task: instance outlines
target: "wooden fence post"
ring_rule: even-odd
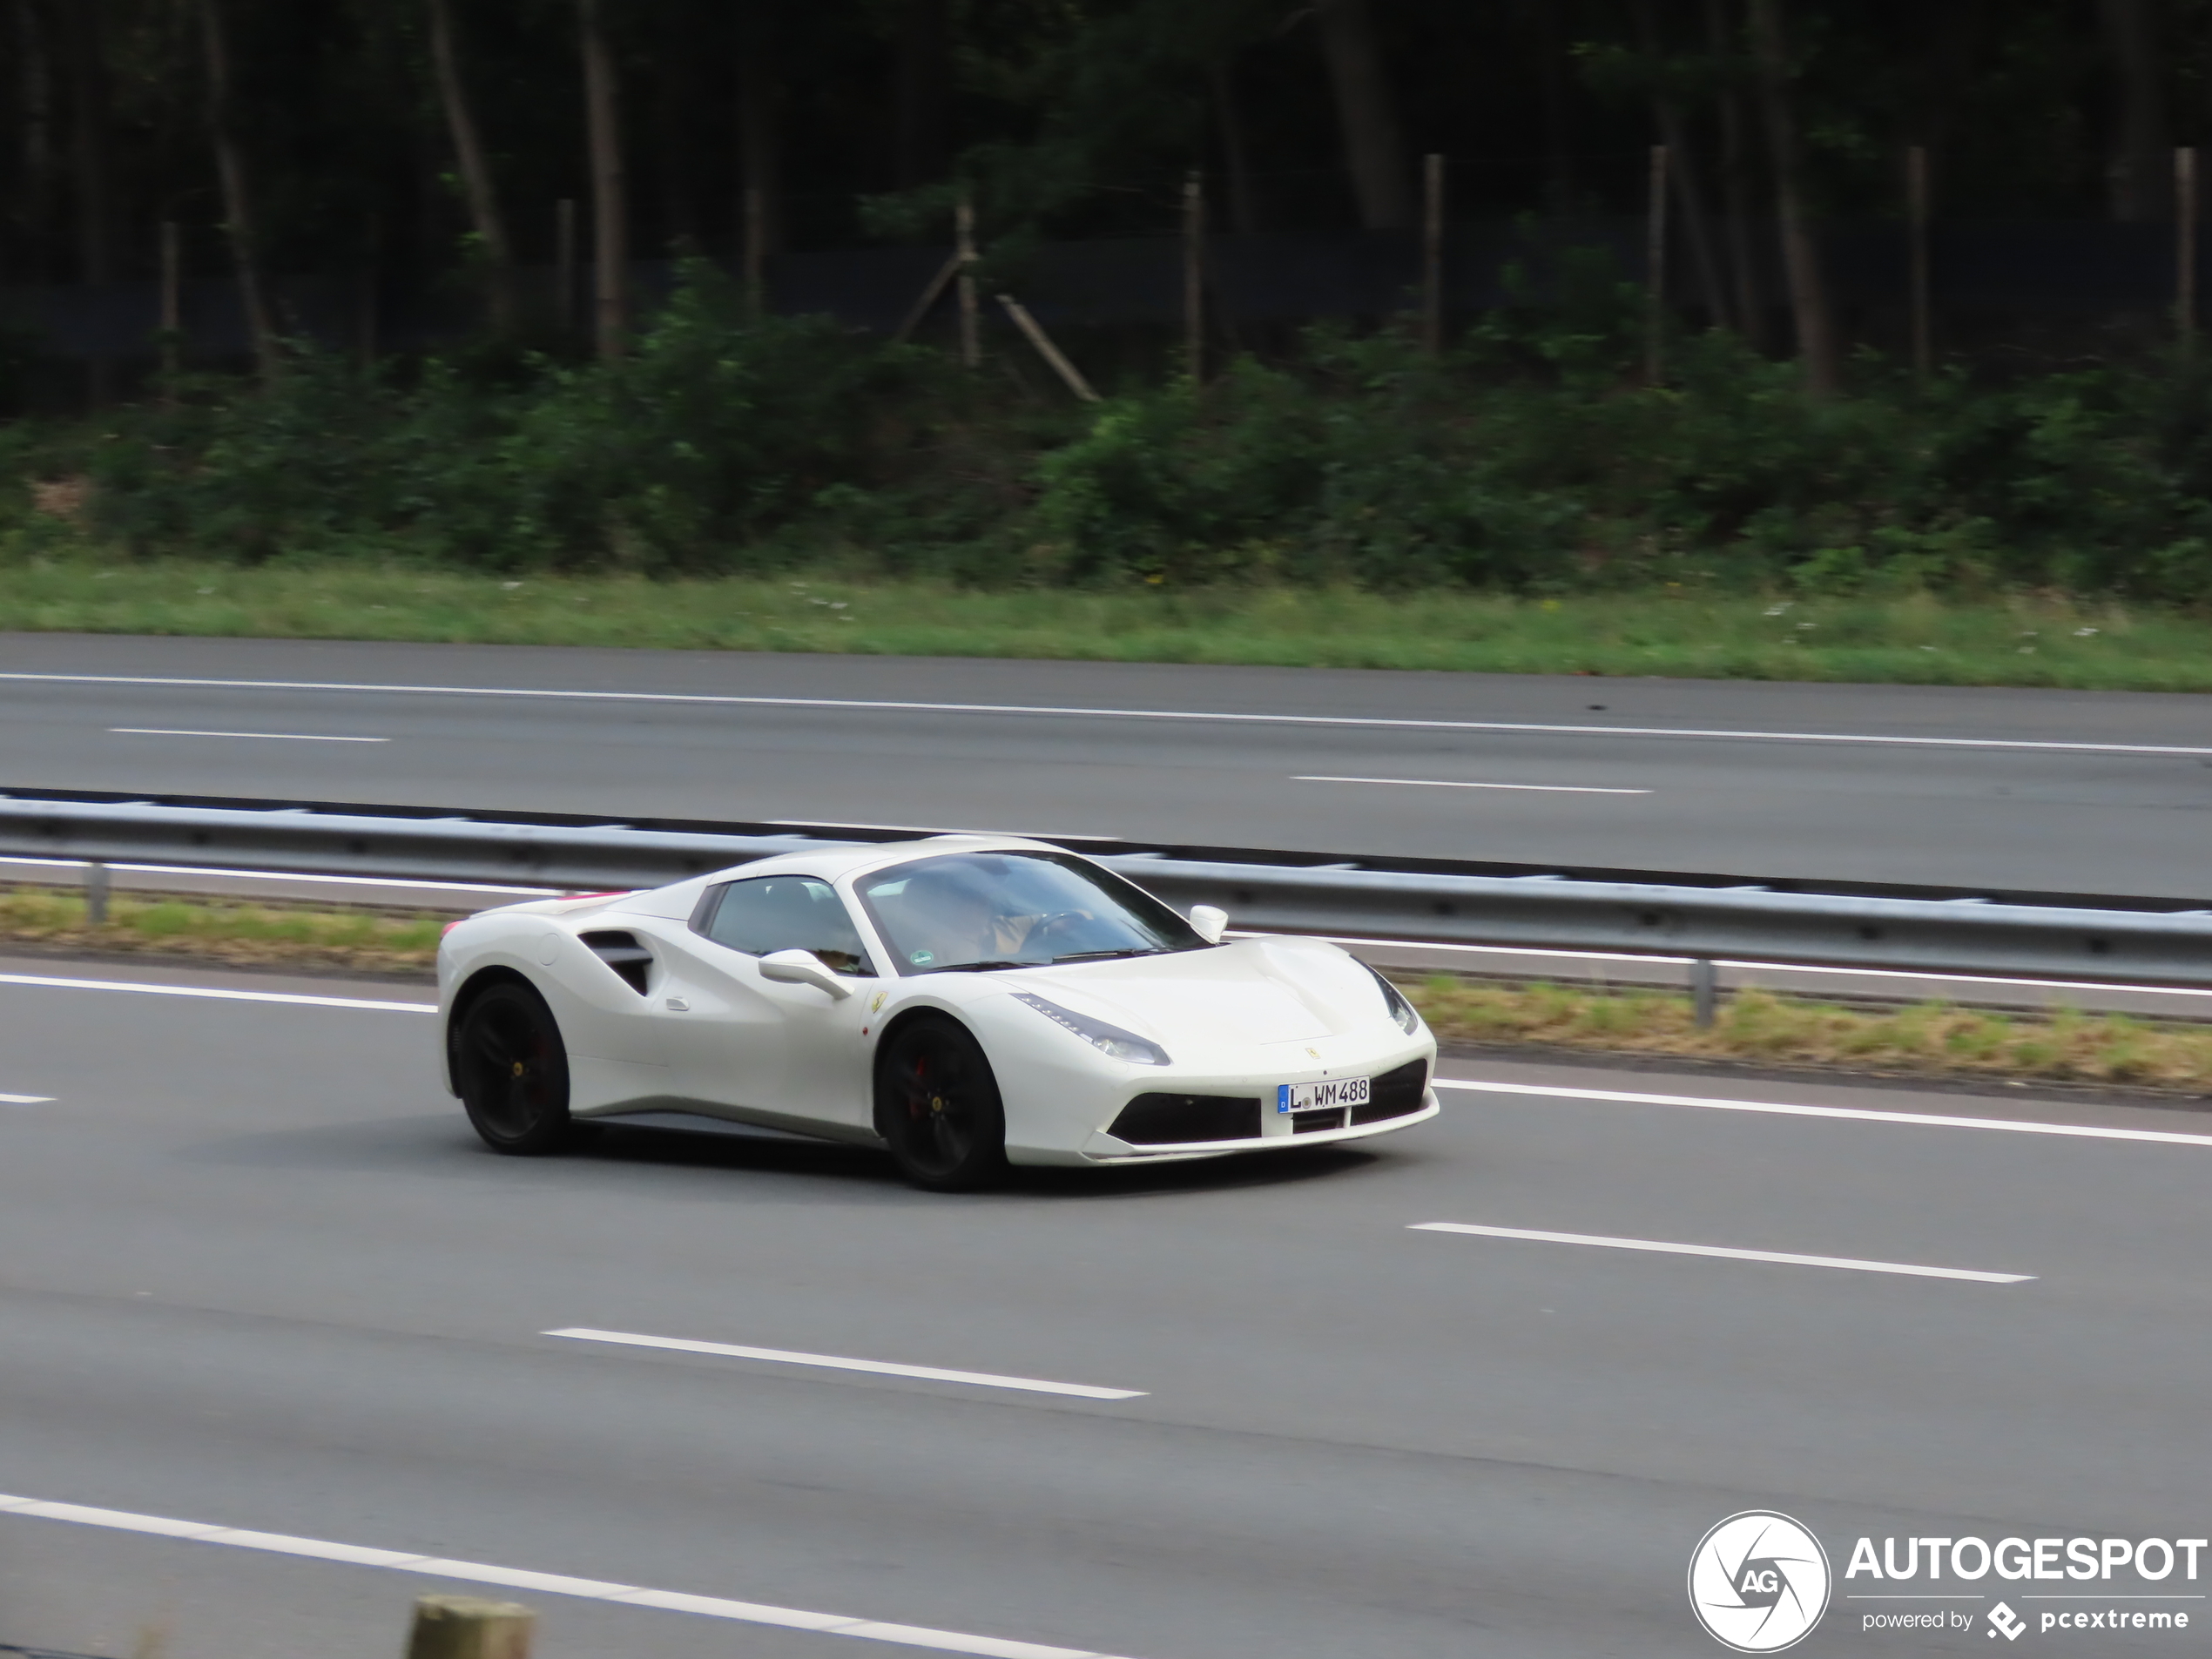
[[[1424,351],[1432,358],[1440,354],[1444,333],[1443,269],[1443,233],[1445,196],[1445,158],[1433,152],[1425,158],[1422,283],[1421,340]]]
[[[563,334],[572,336],[576,330],[577,287],[576,202],[565,198],[556,201],[556,316]]]
[[[1654,145],[1649,151],[1645,271],[1647,294],[1645,376],[1648,384],[1657,386],[1662,379],[1666,291],[1669,151],[1665,145]]]
[[[976,260],[974,207],[971,195],[964,187],[955,204],[955,258],[960,271],[957,280],[961,355],[964,368],[976,369],[981,363],[980,312],[974,267]]]
[[[2176,321],[2181,349],[2185,360],[2195,355],[2195,334],[2198,194],[2196,185],[2196,149],[2191,145],[2175,150],[2176,230]]]
[[[966,267],[961,253],[955,252],[931,279],[894,333],[891,342],[897,344],[907,343],[947,289]]]
[[[160,226],[159,330],[161,336],[160,355],[161,369],[165,382],[164,403],[174,408],[176,395],[173,383],[181,368],[181,242],[179,225],[173,219],[165,219]]]
[[[1184,191],[1184,304],[1186,368],[1195,386],[1203,384],[1204,367],[1204,203],[1201,174],[1194,169],[1186,177]]]
[[[999,304],[1021,332],[1079,400],[1088,402],[1101,401],[1099,395],[1073,363],[1066,357],[1024,307],[1010,295],[1002,293],[996,296]]]
[[[1930,192],[1926,148],[1918,145],[1909,147],[1906,158],[1912,354],[1916,379],[1925,384],[1932,373],[1932,354],[1929,247]]]
[[[747,307],[752,318],[757,320],[765,313],[765,273],[766,224],[765,192],[759,183],[747,183],[743,189],[744,240],[742,253],[743,272],[742,279]]]
[[[525,1606],[463,1595],[430,1595],[416,1600],[406,1659],[529,1659],[536,1615]]]

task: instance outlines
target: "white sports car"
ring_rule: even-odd
[[[1206,906],[1184,917],[1116,874],[1056,846],[1021,838],[966,835],[787,854],[650,891],[513,904],[452,925],[438,954],[447,1081],[483,1140],[503,1153],[539,1153],[561,1144],[575,1121],[677,1111],[889,1150],[911,1181],[938,1190],[976,1188],[1012,1163],[1080,1165],[1146,1163],[1342,1142],[1402,1129],[1435,1116],[1433,1036],[1395,988],[1337,946],[1283,936],[1222,943],[1227,916]]]

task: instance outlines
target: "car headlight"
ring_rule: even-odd
[[[1408,1035],[1416,1035],[1421,1027],[1418,1014],[1391,981],[1372,966],[1363,962],[1382,991],[1393,1022]]]
[[[1030,993],[1016,992],[1015,998],[1110,1056],[1131,1063],[1158,1066],[1171,1063],[1168,1054],[1155,1043],[1110,1023],[1074,1012]]]

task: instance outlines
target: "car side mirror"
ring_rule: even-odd
[[[1209,944],[1218,944],[1224,936],[1230,920],[1226,912],[1216,907],[1199,905],[1192,907],[1188,919],[1194,930]]]
[[[764,978],[775,982],[813,986],[828,994],[834,1000],[843,1000],[853,995],[851,988],[813,953],[803,949],[792,948],[772,953],[760,959],[759,970]]]

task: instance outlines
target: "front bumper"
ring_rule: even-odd
[[[1151,1163],[1327,1145],[1371,1137],[1413,1127],[1439,1116],[1440,1105],[1433,1089],[1425,1090],[1420,1108],[1408,1114],[1375,1122],[1323,1130],[1301,1129],[1296,1133],[1283,1132],[1225,1141],[1170,1143],[1149,1146],[1134,1145],[1103,1130],[1096,1132],[1082,1148],[1080,1157],[1083,1163],[1100,1164]]]

